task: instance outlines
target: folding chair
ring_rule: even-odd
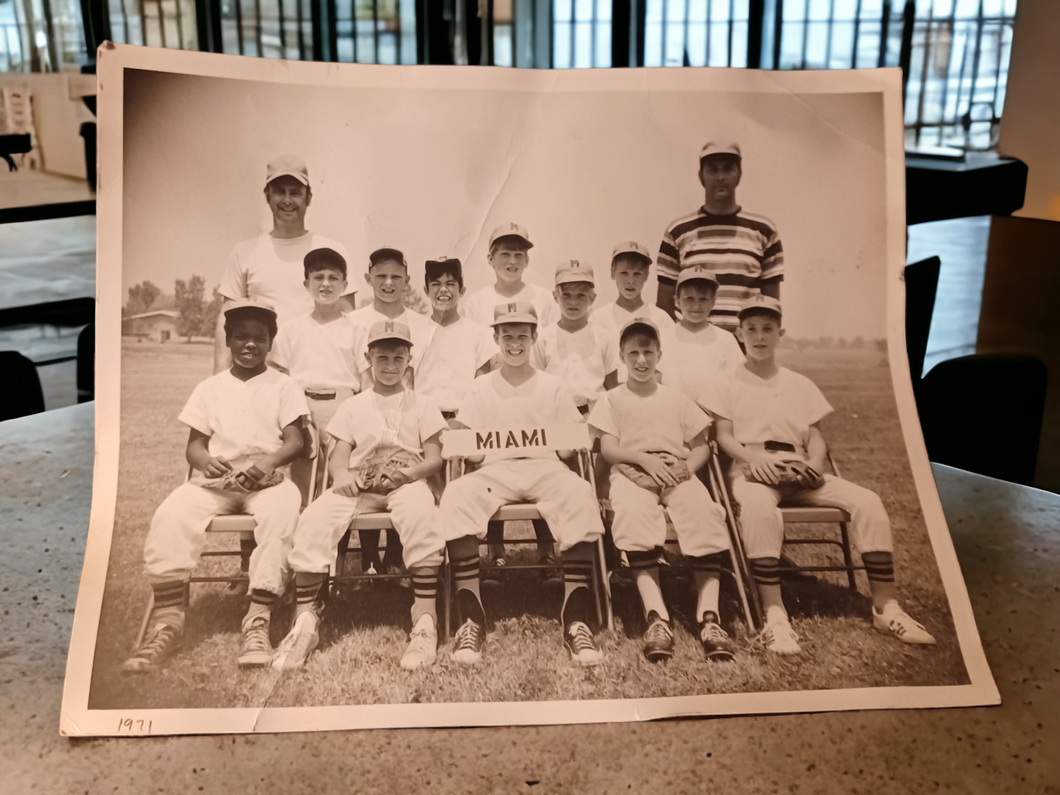
[[[577,454],[577,474],[590,484],[594,500],[596,489],[591,454],[592,444],[587,426],[582,422],[533,429],[493,429],[489,431],[471,429],[449,430],[442,432],[443,457],[450,462],[449,480],[460,477],[463,461],[466,457],[481,455],[491,449],[497,449],[511,433],[519,443],[538,451],[574,450]],[[595,545],[590,590],[597,624],[610,630],[614,628],[610,588],[602,535]],[[531,521],[543,518],[533,503],[513,503],[499,508],[489,520],[502,522]],[[503,568],[504,572],[515,570],[542,570],[553,568],[552,564],[509,564]],[[536,539],[506,539],[505,543],[536,543]],[[501,570],[490,566],[482,566],[480,571],[487,572]],[[455,584],[449,586],[449,594],[455,598]]]
[[[864,565],[854,565],[848,527],[851,518],[848,512],[838,508],[823,506],[797,506],[787,505],[782,501],[779,506],[785,526],[796,524],[835,524],[839,525],[840,539],[828,538],[789,538],[785,532],[784,546],[801,545],[834,546],[842,550],[843,564],[805,565],[791,565],[782,567],[781,576],[795,573],[834,572],[846,572],[850,591],[857,592],[855,572],[865,569]],[[757,620],[757,625],[761,628],[764,617],[757,591],[749,572],[749,568],[744,555],[745,575],[750,586],[751,601]],[[719,462],[717,466],[717,476],[726,504],[728,512],[733,504],[727,480],[723,478]],[[835,477],[841,477],[837,464],[829,451],[826,461]],[[737,515],[735,524],[737,531],[734,540],[734,548],[738,543],[743,556],[742,536]]]
[[[724,509],[726,526],[730,540],[730,556],[731,570],[725,570],[733,579],[737,589],[748,628],[753,628],[759,625],[758,618],[760,611],[757,593],[753,587],[748,587],[751,582],[749,568],[741,540],[736,526],[734,514],[725,489],[721,485],[721,473],[718,461],[716,443],[710,442],[711,453],[705,468],[707,479],[706,485],[714,501]],[[679,541],[668,513],[664,510],[666,524],[666,536],[664,545],[676,545]],[[613,511],[608,503],[605,507],[608,522],[613,519]]]

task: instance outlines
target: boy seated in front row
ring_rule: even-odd
[[[462,623],[454,639],[451,658],[458,663],[474,664],[480,661],[486,633],[486,621],[480,594],[479,541],[485,537],[489,518],[503,505],[524,501],[534,503],[556,538],[563,557],[564,600],[561,615],[564,641],[573,661],[580,666],[596,665],[604,660],[589,625],[590,603],[589,586],[593,562],[593,546],[604,532],[593,487],[563,464],[564,453],[520,448],[487,453],[480,468],[448,483],[440,507],[455,584],[458,614]],[[456,417],[460,426],[473,429],[528,429],[581,422],[581,417],[568,390],[558,378],[535,370],[528,359],[537,337],[538,318],[533,305],[521,302],[497,305],[493,325],[502,361],[501,368],[474,380]]]
[[[733,459],[729,479],[740,517],[741,531],[752,572],[766,613],[763,637],[768,649],[779,654],[798,654],[801,650],[783,604],[778,566],[784,538],[784,521],[778,503],[801,506],[821,505],[841,508],[851,515],[852,538],[867,572],[873,605],[873,626],[910,644],[935,644],[934,638],[902,609],[897,601],[890,521],[878,494],[823,471],[828,449],[819,422],[833,410],[816,385],[805,376],[776,365],[775,350],[783,333],[781,305],[777,299],[761,295],[748,300],[738,314],[738,332],[746,348],[746,362],[701,397],[700,404],[716,417],[718,445]]]
[[[641,599],[647,624],[643,652],[651,662],[665,661],[674,655],[674,637],[669,614],[659,584],[659,556],[666,537],[665,506],[677,535],[682,553],[691,559],[698,597],[695,615],[700,643],[708,660],[732,660],[735,648],[720,625],[718,611],[721,568],[730,547],[723,509],[715,503],[696,473],[707,461],[710,449],[705,434],[712,421],[688,396],[655,382],[655,369],[661,356],[659,328],[648,319],[633,319],[621,329],[619,340],[622,359],[629,373],[626,384],[606,393],[595,405],[587,422],[601,434],[601,454],[612,465],[610,499],[614,511],[613,534],[616,547],[627,555]]]
[[[681,271],[676,282],[676,305],[682,315],[679,323],[670,331],[670,348],[666,355],[672,367],[664,367],[662,383],[683,392],[693,399],[711,387],[723,373],[742,365],[744,358],[738,342],[733,334],[713,324],[709,318],[714,305],[719,285],[714,272],[701,266],[694,266]]]
[[[356,514],[388,510],[403,546],[404,561],[413,579],[414,597],[410,643],[399,664],[410,671],[434,663],[437,645],[437,582],[444,549],[444,540],[432,491],[425,480],[442,467],[439,434],[448,426],[433,403],[403,386],[403,378],[411,356],[412,341],[409,329],[404,323],[389,321],[372,325],[368,338],[368,357],[372,366],[373,387],[345,401],[327,429],[336,442],[328,463],[334,486],[306,508],[298,522],[289,561],[295,576],[297,603],[295,624],[276,652],[272,666],[278,670],[300,668],[319,641],[320,592],[336,557],[337,546]]]
[[[270,614],[285,586],[286,563],[300,507],[299,489],[277,470],[294,460],[303,450],[302,423],[308,411],[302,391],[292,378],[266,366],[266,358],[276,334],[276,313],[268,303],[247,299],[230,303],[224,313],[224,328],[232,366],[198,384],[178,418],[190,428],[185,458],[194,471],[189,480],[170,494],[155,511],[145,545],[145,575],[153,590],[153,608],[141,646],[123,665],[124,672],[141,672],[160,667],[179,647],[185,626],[184,589],[205,545],[206,528],[217,515],[248,513],[254,517],[256,546],[249,562],[250,606],[242,622],[242,643],[238,659],[239,667],[267,666],[273,654],[269,636]]]
[[[311,250],[304,258],[305,285],[315,305],[311,312],[281,324],[269,358],[270,364],[293,377],[304,391],[319,442],[317,450],[292,462],[290,475],[301,491],[303,506],[308,503],[312,458],[327,450],[329,439],[325,429],[341,404],[359,390],[359,374],[355,359],[355,331],[344,315],[342,299],[347,289],[347,263],[339,253],[329,248]],[[322,466],[318,473],[318,483],[323,475]]]

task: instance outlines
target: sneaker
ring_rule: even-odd
[[[481,654],[485,639],[485,630],[483,626],[468,618],[459,628],[454,638],[451,656],[454,662],[470,665],[478,664],[481,660]]]
[[[541,571],[541,577],[543,582],[547,585],[557,585],[563,583],[563,576],[557,562],[556,556],[551,553],[547,553],[538,558],[538,564],[550,567],[542,570]]]
[[[405,670],[415,670],[432,665],[436,661],[437,651],[437,632],[434,621],[430,615],[423,615],[412,630],[407,649],[400,661],[400,667]]]
[[[128,673],[137,673],[150,671],[161,667],[180,647],[182,638],[175,626],[163,623],[158,623],[147,632],[141,644],[133,656],[126,660],[122,666],[122,671]]]
[[[899,608],[883,613],[878,613],[874,606],[873,611],[873,624],[875,629],[881,632],[892,634],[905,643],[927,645],[934,645],[936,641],[933,636],[928,633],[924,627]]]
[[[572,662],[583,667],[595,666],[603,662],[604,654],[598,647],[592,632],[584,622],[578,621],[572,621],[564,631],[564,643],[571,656]]]
[[[798,638],[787,619],[778,619],[764,628],[761,637],[767,649],[775,653],[783,655],[794,655],[801,653],[801,648],[798,643]]]
[[[288,634],[278,646],[271,662],[271,667],[277,671],[299,669],[303,667],[307,658],[316,648],[319,642],[318,624],[320,619],[311,610],[298,615],[292,628]]]
[[[402,566],[387,564],[383,569],[383,574],[392,576],[399,575],[403,575],[400,579],[396,580],[397,585],[402,588],[407,589],[411,589],[411,578],[407,574],[406,570]]]
[[[269,620],[263,617],[259,617],[254,619],[242,629],[242,642],[238,662],[239,668],[267,667],[272,663],[273,651],[269,638]]]
[[[699,626],[699,639],[707,660],[723,662],[734,660],[736,647],[719,623],[718,616],[712,612],[706,612]]]
[[[480,587],[495,588],[499,587],[501,578],[501,572],[496,570],[482,570],[480,577]],[[506,557],[500,556],[495,556],[490,560],[489,565],[495,569],[504,569],[507,565]]]
[[[649,615],[649,625],[643,639],[643,653],[648,660],[654,663],[669,660],[674,655],[674,635],[669,622],[662,619],[654,610]]]

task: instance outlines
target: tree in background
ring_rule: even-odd
[[[132,316],[148,312],[162,294],[160,289],[149,280],[143,282],[128,289],[129,297],[125,309],[126,316]]]
[[[224,296],[220,294],[218,288],[214,286],[212,300],[205,306],[203,318],[203,322],[200,332],[201,336],[211,337],[215,336],[218,318],[224,300]]]
[[[178,313],[177,324],[177,333],[189,342],[193,336],[203,336],[204,321],[207,313],[207,308],[204,301],[205,289],[205,281],[202,276],[193,275],[186,283],[182,278],[175,281],[175,295],[176,309]]]

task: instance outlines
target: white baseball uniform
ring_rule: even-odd
[[[538,316],[538,328],[540,329],[558,322],[560,315],[558,306],[552,293],[544,288],[525,281],[522,288],[515,296],[504,296],[497,292],[495,285],[490,285],[477,290],[460,303],[462,313],[466,318],[485,326],[490,326],[494,319],[494,310],[497,305],[519,302],[528,302],[533,305]]]
[[[287,560],[301,502],[299,489],[288,479],[276,486],[248,494],[227,492],[205,486],[210,480],[199,470],[188,481],[169,495],[155,511],[145,545],[145,574],[150,583],[187,579],[198,561],[205,542],[205,530],[216,515],[249,512],[257,522],[254,535],[257,545],[250,561],[249,588],[281,593]],[[178,420],[209,437],[208,448],[211,456],[226,458],[237,471],[245,469],[263,456],[277,452],[283,445],[283,428],[309,413],[301,390],[293,379],[271,368],[244,382],[225,370],[198,384]]]
[[[745,357],[732,333],[712,324],[697,331],[691,331],[678,324],[671,329],[660,363],[663,384],[677,389],[695,400],[724,373],[731,371],[745,362]]]
[[[477,470],[450,482],[443,495],[440,508],[446,541],[471,536],[484,540],[489,520],[501,505],[519,502],[535,503],[540,514],[548,524],[562,552],[583,541],[593,542],[603,534],[603,528],[595,496],[589,483],[570,470],[553,452],[545,450],[512,449],[490,452]],[[495,371],[472,382],[456,420],[472,429],[515,427],[535,427],[580,422],[581,417],[568,390],[559,378],[538,371],[525,383],[515,387],[504,379],[500,371]]]
[[[732,421],[734,438],[742,444],[758,444],[774,441],[792,445],[798,450],[805,450],[808,443],[810,426],[820,421],[833,410],[817,386],[804,376],[782,367],[772,378],[763,379],[739,366],[701,396],[699,404],[715,415]],[[827,473],[820,488],[782,495],[785,505],[838,507],[851,513],[851,540],[861,552],[892,551],[893,545],[889,518],[878,495],[872,491]],[[742,467],[734,465],[729,474],[733,496],[738,504],[742,534],[748,558],[780,557],[784,535],[783,518],[778,506],[782,498],[780,491],[767,485],[749,481],[744,476]]]
[[[335,560],[338,543],[357,513],[391,511],[393,523],[402,543],[406,568],[441,565],[444,542],[433,494],[424,479],[404,485],[385,495],[366,493],[350,498],[329,490],[307,507],[298,521],[289,562],[295,572],[325,573]],[[345,401],[327,429],[331,437],[354,445],[349,462],[350,470],[361,469],[373,461],[384,462],[398,449],[422,455],[424,442],[448,426],[433,402],[407,389],[388,397],[369,390]]]
[[[234,300],[245,298],[260,298],[270,303],[276,310],[278,323],[281,324],[313,310],[314,302],[304,285],[305,280],[304,259],[309,252],[318,248],[332,248],[350,262],[343,244],[313,232],[307,232],[300,237],[289,239],[278,239],[264,233],[237,244],[230,255],[218,289],[222,296]],[[357,290],[350,282],[345,295],[353,294]]]
[[[590,316],[590,322],[596,324],[613,340],[618,351],[620,331],[626,323],[636,318],[648,318],[660,329],[660,345],[663,355],[657,369],[664,374],[666,365],[673,361],[668,356],[671,346],[669,341],[675,322],[666,311],[656,306],[644,305],[631,313],[614,302],[595,308]],[[624,364],[619,359],[617,372],[619,384],[624,383],[628,380],[628,372]]]
[[[425,349],[421,354],[415,377],[415,390],[419,395],[431,398],[442,411],[454,411],[458,410],[468,389],[475,378],[476,372],[496,354],[497,348],[491,329],[461,316],[452,324],[443,326],[429,319],[430,336]]]
[[[666,536],[664,506],[671,519],[683,554],[696,557],[729,550],[724,510],[714,502],[704,484],[695,477],[658,493],[640,487],[613,468],[610,477],[610,499],[615,515],[612,530],[617,548],[627,551],[648,551],[664,544]],[[683,459],[689,458],[691,441],[711,424],[710,418],[689,398],[676,390],[660,385],[653,395],[637,396],[624,384],[602,396],[590,413],[588,420],[591,427],[615,437],[623,448],[637,452],[666,452]]]
[[[619,363],[617,337],[609,335],[606,329],[590,322],[583,328],[574,332],[565,331],[557,324],[541,328],[531,356],[531,364],[537,369],[558,377],[567,387],[579,407],[591,405],[604,394],[604,381],[607,375],[617,370]]]

